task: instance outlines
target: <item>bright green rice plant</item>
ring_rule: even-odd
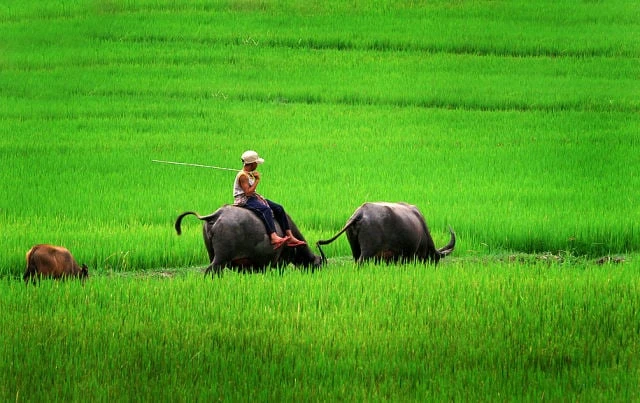
[[[638,400],[638,208],[638,155],[637,6],[632,2],[451,2],[143,1],[131,2],[15,3],[0,9],[0,220],[4,243],[0,260],[0,374],[0,400],[399,400]],[[313,274],[293,270],[252,275],[225,272],[224,277],[204,280],[201,269],[207,262],[199,220],[184,221],[182,237],[174,233],[176,215],[191,209],[206,214],[231,201],[233,173],[153,164],[153,158],[240,168],[239,154],[254,148],[266,159],[260,191],[285,206],[312,245],[335,234],[359,205],[367,201],[406,201],[421,208],[438,247],[448,241],[448,225],[458,233],[457,250],[438,265],[353,265],[345,237],[328,247],[329,265]],[[34,243],[62,244],[91,269],[87,283],[43,281],[36,287],[21,283],[25,253]]]
[[[43,281],[37,288],[6,280],[1,283],[3,319],[1,348],[3,380],[0,390],[4,398],[33,400],[94,398],[167,399],[200,398],[254,399],[329,399],[378,398],[402,400],[497,397],[511,399],[552,398],[631,400],[637,398],[638,354],[638,299],[637,262],[596,266],[581,259],[568,264],[551,259],[505,256],[504,260],[455,259],[446,261],[437,268],[411,264],[400,267],[343,263],[314,274],[291,271],[247,276],[229,272],[214,280],[203,279],[201,270],[176,270],[134,275],[113,274],[91,278],[87,283]]]
[[[569,1],[534,7],[524,3],[497,4],[401,3],[364,4],[183,2],[80,3],[58,7],[23,3],[5,8],[0,16],[4,49],[0,74],[0,157],[4,195],[0,207],[6,241],[0,271],[17,275],[22,269],[24,252],[36,242],[62,243],[99,270],[186,266],[207,264],[196,224],[189,224],[182,239],[173,235],[173,219],[185,209],[207,213],[230,201],[231,176],[221,172],[157,166],[149,161],[159,159],[239,167],[238,154],[253,147],[267,158],[261,192],[285,205],[312,243],[337,231],[362,202],[379,200],[411,202],[421,208],[439,244],[446,239],[449,224],[458,232],[460,255],[488,249],[539,252],[570,250],[576,254],[596,255],[634,251],[639,243],[636,222],[638,129],[635,66],[637,44],[628,33],[637,28],[628,3],[576,5]],[[341,239],[330,252],[335,257],[349,256],[347,242]]]

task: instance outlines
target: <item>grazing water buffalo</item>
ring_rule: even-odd
[[[26,254],[26,260],[27,266],[23,278],[26,284],[30,279],[34,280],[39,277],[50,277],[56,279],[71,277],[78,277],[84,281],[88,276],[88,267],[83,264],[81,268],[67,249],[63,247],[43,244],[39,244],[32,247]]]
[[[292,247],[285,246],[275,249],[271,243],[263,222],[255,213],[248,209],[231,205],[225,205],[209,215],[201,216],[194,212],[185,212],[178,216],[175,224],[176,234],[181,235],[181,220],[188,215],[193,215],[203,221],[203,232],[204,242],[210,259],[210,263],[206,270],[205,275],[212,270],[218,275],[224,267],[237,269],[241,271],[263,271],[267,266],[276,267],[283,267],[290,263],[296,266],[315,269],[322,265],[322,258],[313,254],[307,245]],[[305,240],[294,222],[287,215],[292,233],[300,240]],[[280,225],[276,222],[276,229],[279,235],[283,235]]]
[[[327,260],[320,246],[331,243],[346,231],[354,259],[359,263],[371,259],[378,261],[392,262],[417,260],[423,262],[431,261],[437,264],[440,258],[450,254],[455,246],[455,233],[450,229],[451,239],[447,246],[437,250],[423,216],[415,206],[404,203],[392,203],[379,202],[375,203],[365,203],[359,207],[349,219],[341,231],[328,240],[321,240],[317,242],[323,261]]]

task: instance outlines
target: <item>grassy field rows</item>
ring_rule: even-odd
[[[187,265],[197,256],[206,257],[201,247],[199,223],[188,224],[182,239],[172,236],[173,219],[185,209],[207,213],[230,201],[231,176],[225,172],[152,164],[151,159],[177,160],[237,167],[237,154],[257,144],[267,159],[263,193],[286,205],[311,241],[324,238],[338,230],[360,203],[373,200],[408,201],[422,209],[437,239],[446,240],[446,225],[452,225],[460,237],[459,253],[489,247],[538,252],[574,249],[576,253],[595,255],[636,250],[638,242],[636,196],[637,138],[631,134],[635,119],[624,114],[573,112],[553,113],[479,112],[386,107],[330,106],[299,104],[228,103],[219,101],[204,106],[204,117],[196,116],[184,106],[180,116],[122,117],[105,126],[102,118],[58,118],[46,126],[50,134],[38,133],[32,124],[21,124],[4,138],[5,195],[4,208],[8,252],[3,266],[14,272],[22,269],[24,253],[35,242],[65,243],[99,268],[106,257],[116,253],[141,254],[142,268]],[[341,256],[350,253],[343,241],[330,254]],[[245,120],[247,110],[260,119]],[[177,256],[165,256],[169,244]],[[290,171],[302,170],[292,181]],[[41,140],[55,135],[55,143]]]
[[[116,0],[63,3],[23,2],[0,5],[0,225],[3,249],[0,255],[0,400],[151,400],[156,401],[215,400],[521,400],[638,401],[640,330],[638,279],[640,159],[638,3],[631,1],[428,1],[256,1]],[[449,225],[459,236],[455,252],[437,266],[353,265],[345,237],[325,248],[330,264],[313,274],[292,269],[249,276],[226,272],[222,278],[203,279],[201,269],[207,262],[199,220],[188,219],[179,238],[172,227],[177,215],[191,209],[205,215],[231,200],[232,172],[153,164],[154,159],[240,168],[239,155],[252,148],[266,158],[260,192],[284,205],[312,244],[335,234],[359,205],[368,201],[406,201],[421,208],[438,247],[447,243]],[[29,288],[17,279],[24,271],[24,253],[35,243],[63,244],[91,268],[89,282],[45,282]]]
[[[347,50],[276,47],[260,45],[220,45],[213,47],[185,39],[178,43],[150,42],[130,42],[126,40],[113,43],[100,44],[99,51],[90,46],[60,57],[59,52],[44,57],[18,52],[14,55],[16,65],[8,65],[6,95],[16,94],[18,106],[37,108],[28,99],[34,89],[41,95],[72,102],[67,108],[42,111],[42,116],[91,113],[100,116],[93,103],[105,99],[125,100],[134,97],[152,99],[248,100],[286,102],[390,105],[492,110],[582,110],[634,112],[638,109],[635,59],[605,56],[585,57],[521,57],[448,53],[444,52]],[[47,87],[41,88],[33,84],[47,78],[54,78]],[[20,116],[24,113],[20,107],[9,115]]]
[[[636,400],[638,391],[638,262],[619,267],[614,265],[597,266],[576,262],[568,266],[541,260],[470,261],[457,259],[440,269],[409,265],[403,267],[367,266],[358,269],[347,263],[314,274],[291,271],[250,276],[227,273],[222,279],[202,281],[201,272],[185,270],[96,277],[86,284],[43,282],[39,287],[26,287],[14,281],[1,281],[3,318],[0,371],[4,374],[0,392],[3,399],[110,399],[117,398],[190,400],[194,395],[200,398],[306,400],[370,398],[412,400],[453,398],[524,399]],[[31,379],[38,379],[37,389]]]

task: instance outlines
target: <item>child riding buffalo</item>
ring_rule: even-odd
[[[270,237],[270,241],[274,248],[277,249],[284,245],[291,247],[306,245],[306,242],[297,239],[292,233],[283,207],[279,204],[265,198],[255,191],[260,181],[260,174],[256,169],[258,165],[263,163],[264,159],[259,157],[257,152],[250,150],[243,153],[241,157],[243,164],[243,169],[239,171],[235,178],[233,194],[234,198],[234,205],[244,207],[253,210],[264,222],[268,233]],[[274,217],[278,222],[285,233],[285,237],[280,237],[276,232]]]

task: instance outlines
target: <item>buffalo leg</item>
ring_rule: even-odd
[[[224,266],[222,265],[214,259],[207,267],[205,270],[205,278],[211,271],[212,278],[213,278],[215,274],[216,276],[220,277],[224,268]]]
[[[352,254],[354,261],[358,262],[361,261],[362,251],[359,243],[357,239],[348,232],[347,234],[347,238],[351,248]]]

